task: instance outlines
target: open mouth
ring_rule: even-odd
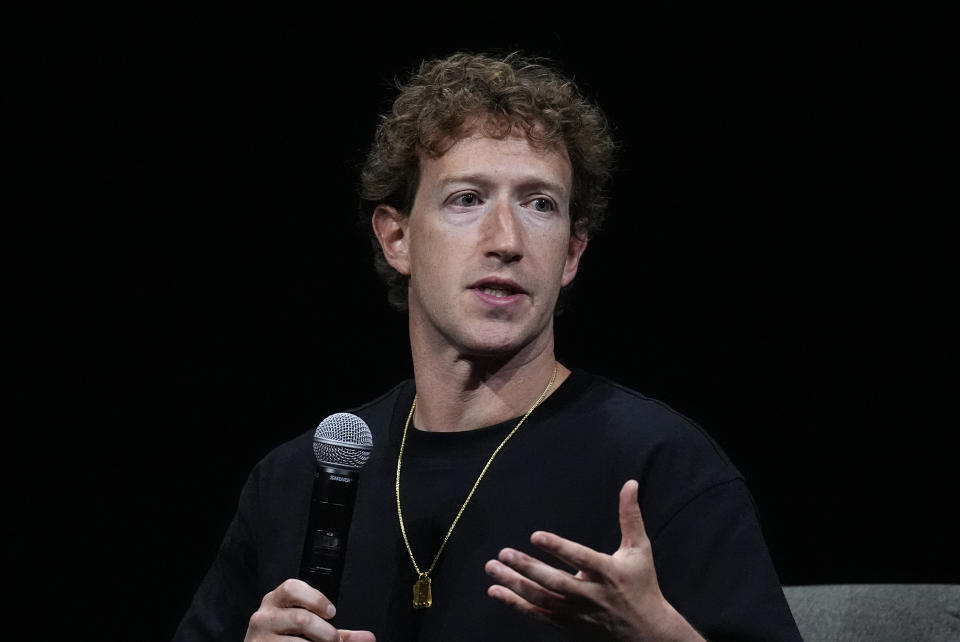
[[[495,287],[485,286],[487,287],[476,288],[482,293],[499,298],[507,297],[517,293],[518,291],[501,287]]]
[[[501,279],[484,279],[475,283],[470,287],[480,294],[493,299],[501,299],[506,300],[514,298],[518,295],[525,294],[525,291],[517,284],[511,280]]]

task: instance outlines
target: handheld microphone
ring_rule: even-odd
[[[299,577],[321,592],[335,605],[337,600],[349,528],[354,507],[359,471],[369,458],[372,447],[372,437],[368,426],[361,418],[349,413],[336,413],[324,419],[314,433],[313,450],[319,465],[315,475],[310,514],[302,558]]]

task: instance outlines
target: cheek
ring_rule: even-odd
[[[555,230],[549,237],[543,240],[550,243],[551,250],[551,254],[557,264],[565,265],[569,255],[570,243],[570,235],[567,229]]]
[[[420,231],[411,245],[412,259],[412,271],[423,280],[437,281],[457,272],[457,259],[466,256],[467,250],[464,243],[455,234],[446,234],[441,231],[433,229]]]

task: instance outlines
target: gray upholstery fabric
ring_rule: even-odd
[[[960,641],[960,585],[940,584],[853,584],[843,585],[784,586],[784,591],[805,642],[841,642],[868,641],[873,642]]]

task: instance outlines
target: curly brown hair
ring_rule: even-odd
[[[440,156],[465,133],[465,125],[476,123],[484,135],[502,139],[519,127],[533,147],[564,146],[573,168],[573,186],[570,207],[572,233],[588,238],[598,230],[606,213],[607,199],[605,190],[612,173],[614,144],[607,121],[600,109],[585,98],[570,79],[558,72],[549,60],[514,53],[500,58],[486,54],[456,53],[446,58],[424,61],[405,84],[398,83],[399,92],[391,111],[381,116],[374,142],[361,172],[361,215],[367,227],[374,209],[381,204],[390,205],[404,215],[410,214],[420,178],[420,155]],[[375,267],[388,286],[388,299],[397,309],[406,309],[409,277],[397,273],[387,262],[375,237],[373,241]]]

